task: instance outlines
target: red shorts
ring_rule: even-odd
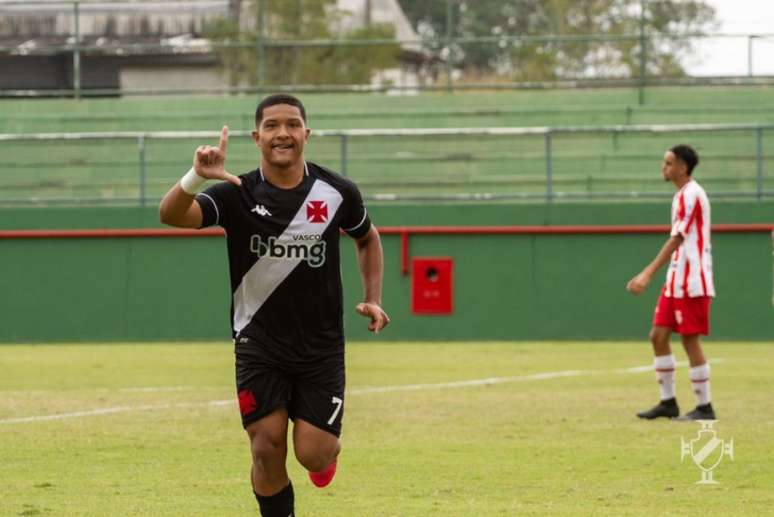
[[[654,314],[653,325],[671,328],[673,332],[683,335],[709,334],[709,314],[712,297],[676,298],[666,297],[662,291],[657,303]]]

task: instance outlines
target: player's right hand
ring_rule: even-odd
[[[228,173],[225,169],[226,151],[228,139],[228,126],[223,126],[221,133],[219,145],[217,147],[213,146],[199,146],[196,150],[193,159],[193,166],[196,174],[204,178],[211,179],[224,180],[240,187],[241,183],[240,178]]]
[[[630,280],[627,284],[626,289],[631,293],[635,295],[641,294],[647,287],[651,280],[651,276],[645,271],[643,271]]]
[[[371,320],[368,326],[369,330],[377,334],[390,322],[390,318],[382,308],[378,304],[374,303],[363,302],[356,305],[356,311],[361,315],[368,318]]]

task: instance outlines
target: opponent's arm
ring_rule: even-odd
[[[218,179],[228,181],[236,185],[241,185],[241,180],[237,177],[230,174],[225,170],[226,149],[228,140],[228,126],[223,126],[218,146],[200,146],[196,149],[193,159],[193,165],[186,175],[169,190],[160,203],[159,212],[161,222],[173,226],[187,228],[200,228],[202,223],[202,211],[194,197],[203,183],[209,179]]]
[[[683,235],[679,235],[672,236],[668,239],[652,262],[646,266],[643,270],[629,281],[626,287],[628,291],[636,295],[641,294],[646,288],[650,282],[654,274],[664,265],[669,261],[672,254],[677,250],[684,240]]]
[[[356,305],[356,311],[360,314],[371,319],[368,328],[376,334],[390,322],[390,318],[381,307],[381,300],[383,265],[383,253],[379,233],[372,225],[367,234],[355,240],[357,256],[364,290],[364,301]]]

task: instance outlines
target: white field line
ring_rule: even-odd
[[[348,394],[353,395],[376,393],[411,391],[415,391],[433,389],[442,389],[457,388],[475,386],[483,386],[513,382],[536,380],[541,380],[566,377],[570,377],[600,373],[608,373],[604,371],[582,370],[569,370],[565,371],[547,372],[523,376],[503,377],[497,377],[440,383],[430,383],[403,385],[366,387],[357,389],[349,390]]]
[[[628,374],[633,373],[641,373],[653,371],[653,365],[647,365],[620,369],[606,370],[570,370],[538,373],[520,376],[496,377],[451,382],[367,387],[351,389],[347,391],[347,395],[361,395],[365,394],[461,388],[509,383],[603,374],[610,373]],[[235,399],[228,399],[203,402],[151,404],[134,406],[122,406],[74,412],[13,418],[0,419],[0,424],[15,424],[61,420],[74,418],[106,415],[134,411],[145,411],[213,406],[223,406],[235,404]],[[153,391],[181,391],[189,388],[182,386],[175,387],[145,388],[131,388],[119,390],[124,391],[146,392]],[[687,366],[686,362],[678,362],[676,366],[681,367]],[[712,363],[720,363],[724,359],[713,359]]]
[[[64,413],[5,419],[0,420],[0,425],[5,424],[26,423],[48,421],[68,419],[73,418],[111,414],[133,411],[146,411],[176,408],[186,408],[206,406],[219,406],[233,404],[235,400],[222,400],[218,401],[214,401],[194,403],[177,403],[153,404],[134,406],[121,406],[76,412]]]
[[[142,387],[136,387],[122,388],[116,391],[124,393],[139,392],[165,392],[203,390],[218,390],[223,389],[223,386],[197,386],[189,385],[187,386],[164,386]]]

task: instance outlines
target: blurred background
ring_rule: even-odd
[[[638,338],[646,335],[652,299],[625,297],[624,283],[653,257],[665,235],[673,184],[664,182],[659,169],[664,150],[678,143],[691,143],[702,157],[696,176],[712,198],[719,292],[716,329],[721,337],[764,339],[774,337],[772,261],[774,108],[774,4],[741,0],[477,0],[348,0],[28,1],[4,0],[0,4],[0,210],[3,304],[0,339],[216,339],[228,336],[226,276],[222,241],[208,237],[156,237],[158,200],[185,170],[196,145],[216,142],[221,125],[231,126],[228,169],[238,174],[254,169],[261,158],[249,137],[256,103],[267,94],[287,90],[304,100],[313,132],[306,156],[351,178],[358,184],[384,237],[387,262],[385,297],[395,314],[392,337],[403,339]],[[423,292],[412,259],[429,256],[451,258],[448,311],[442,315],[417,312],[411,303]],[[208,272],[201,280],[215,295],[217,310],[197,304],[187,316],[175,307],[171,279],[197,275],[199,266]],[[344,263],[347,304],[360,297],[355,264]],[[417,226],[443,226],[442,233],[417,233]],[[58,323],[36,324],[40,312],[50,314]],[[508,234],[485,233],[487,226],[508,226]],[[512,302],[493,311],[488,307],[495,298]],[[366,335],[347,323],[354,337]],[[81,232],[104,229],[100,237]]]

